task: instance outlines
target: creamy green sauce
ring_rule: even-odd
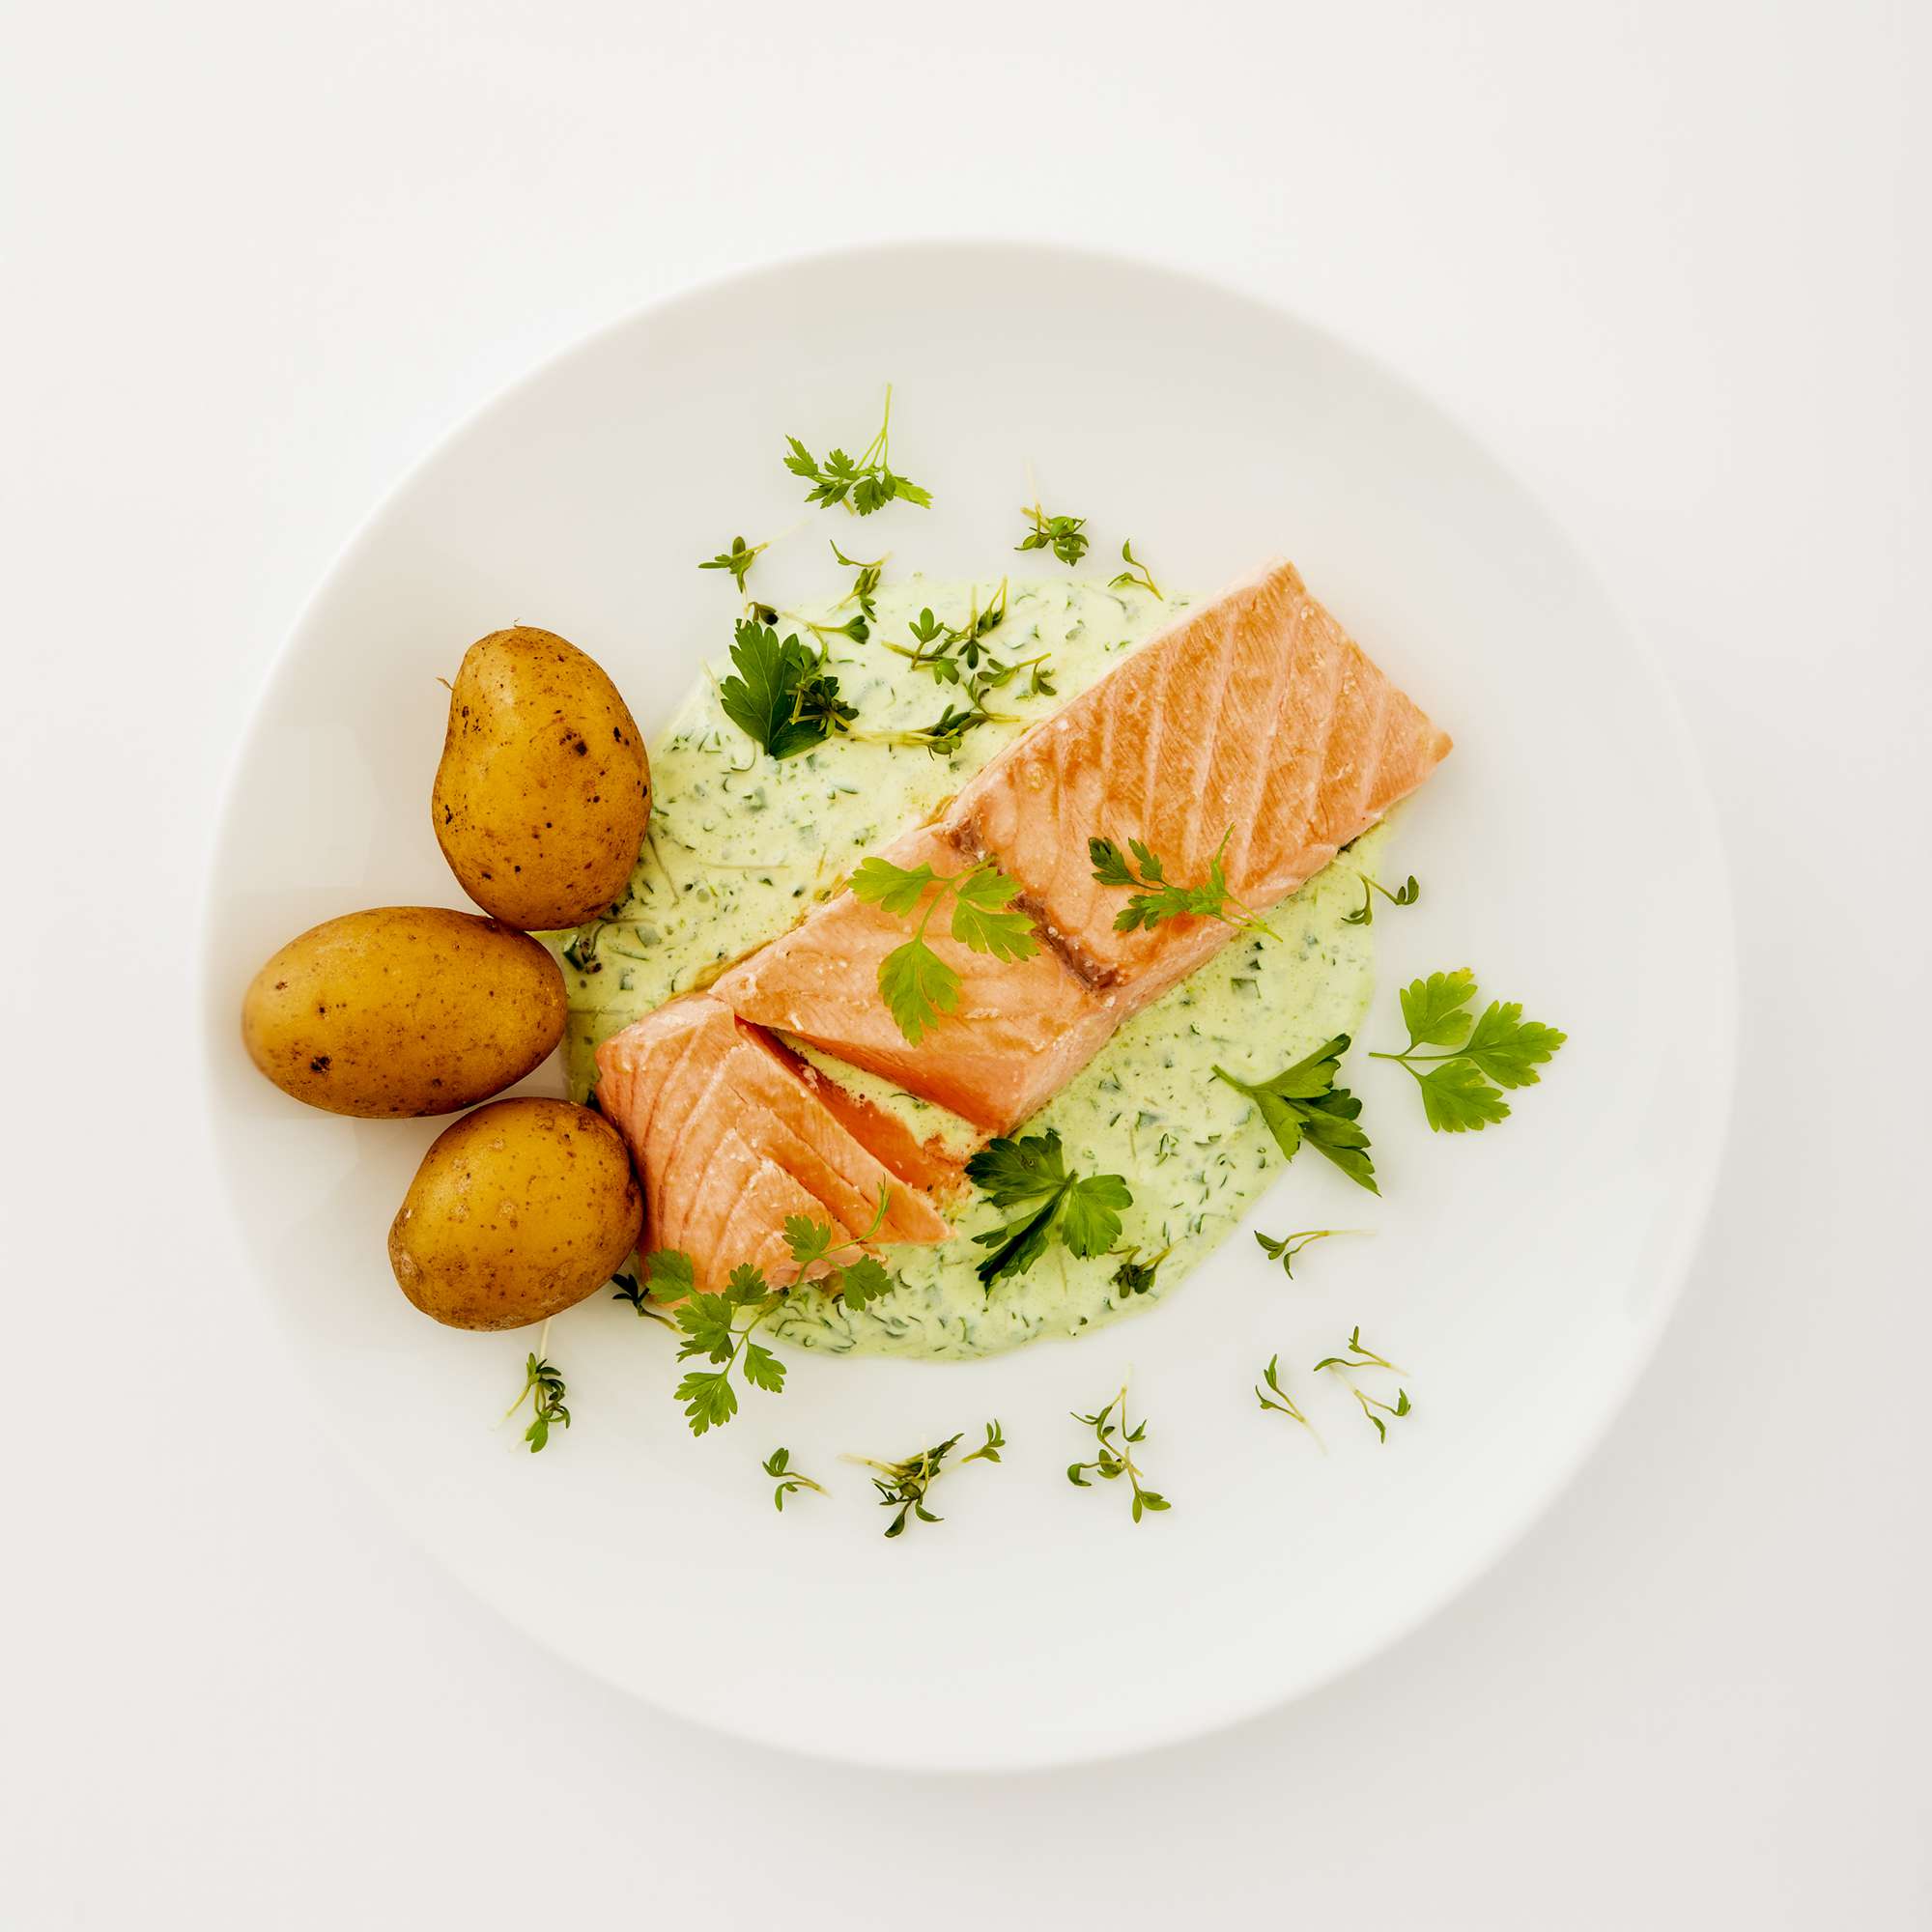
[[[715,686],[729,663],[712,667],[652,752],[653,810],[649,838],[624,903],[578,935],[563,955],[571,1009],[565,1045],[572,1094],[588,1091],[596,1044],[673,995],[705,984],[733,960],[782,933],[838,888],[860,858],[932,813],[1003,746],[1102,675],[1121,654],[1159,628],[1182,603],[1069,581],[1016,586],[991,644],[1006,661],[1049,653],[1053,694],[1028,695],[1023,677],[989,700],[1011,721],[977,726],[949,759],[882,737],[933,723],[953,694],[887,650],[924,606],[950,624],[966,621],[975,586],[915,579],[880,590],[871,640],[833,639],[832,668],[858,715],[852,732],[792,760],[773,761],[723,716]],[[1120,1258],[1076,1259],[1055,1244],[1028,1274],[980,1288],[973,1236],[1009,1218],[977,1197],[958,1214],[959,1238],[937,1247],[886,1250],[899,1289],[856,1315],[820,1290],[799,1289],[767,1325],[774,1339],[838,1352],[958,1358],[995,1352],[1043,1335],[1072,1335],[1160,1298],[1239,1221],[1282,1162],[1249,1102],[1210,1074],[1216,1062],[1252,1080],[1276,1071],[1337,1033],[1356,1031],[1372,994],[1372,928],[1343,923],[1362,902],[1361,873],[1375,874],[1388,833],[1378,826],[1268,918],[1280,938],[1243,937],[1122,1029],[1081,1074],[1021,1131],[1060,1130],[1069,1168],[1122,1175],[1135,1197],[1123,1215],[1122,1246],[1168,1254],[1147,1293],[1127,1294],[1111,1285]],[[851,1089],[894,1108],[924,1137],[969,1142],[972,1130],[945,1110],[813,1051],[812,1061]],[[842,623],[849,608],[802,614]]]

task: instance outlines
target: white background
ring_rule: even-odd
[[[0,544],[4,572],[8,1108],[0,1129],[9,1301],[0,1924],[38,1926],[655,1923],[755,1927],[1398,1920],[1420,1927],[1923,1926],[1932,1916],[1925,1374],[1932,1337],[1924,1184],[1928,661],[1928,10],[1914,5],[1448,4],[1164,10],[1062,6],[263,5],[14,9],[0,83]],[[206,1169],[189,974],[210,823],[225,763],[270,658],[334,550],[398,470],[504,382],[592,327],[691,278],[806,246],[905,235],[993,232],[1139,249],[1265,293],[1383,356],[1470,424],[1544,497],[1662,648],[1714,778],[1738,897],[1744,1022],[1737,1123],[1685,1305],[1635,1402],[1552,1517],[1423,1634],[1316,1698],[1227,1736],[1124,1763],[1012,1780],[837,1775],[707,1738],[624,1703],[531,1649],[428,1567],[338,1461],[233,1248]],[[703,1594],[664,1609],[666,1669],[700,1668]]]

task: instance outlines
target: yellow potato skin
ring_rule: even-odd
[[[594,661],[554,632],[518,626],[485,636],[469,648],[453,687],[444,745],[432,790],[432,816],[438,842],[465,892],[491,916],[524,930],[552,930],[578,925],[609,906],[628,884],[648,825],[650,800],[649,761],[635,722],[614,685]]]
[[[415,1117],[456,1112],[501,1091],[536,1067],[560,1040],[567,1014],[563,975],[552,955],[528,935],[487,918],[441,908],[387,907],[349,914],[316,926],[285,945],[257,972],[242,1000],[242,1040],[257,1068],[291,1097],[330,1112],[365,1118]]]
[[[444,1130],[428,1151],[388,1233],[388,1254],[397,1282],[413,1305],[447,1326],[493,1331],[539,1322],[587,1297],[606,1282],[639,1242],[644,1213],[641,1196],[623,1141],[596,1111],[557,1100],[514,1097],[483,1106]]]

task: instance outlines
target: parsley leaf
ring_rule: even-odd
[[[733,1269],[723,1293],[697,1293],[692,1285],[695,1271],[689,1256],[672,1250],[651,1256],[649,1266],[653,1282],[682,1283],[684,1295],[672,1311],[683,1337],[678,1351],[679,1361],[700,1357],[720,1367],[688,1371],[673,1390],[695,1435],[728,1423],[738,1413],[739,1398],[729,1377],[737,1366],[748,1384],[775,1394],[783,1392],[785,1365],[751,1336],[782,1304],[787,1291],[771,1286],[759,1269],[745,1264]]]
[[[813,748],[858,714],[839,699],[838,678],[824,675],[825,652],[810,652],[793,634],[781,643],[774,629],[757,623],[755,614],[736,624],[731,656],[739,675],[724,679],[718,694],[725,715],[775,758],[784,759]]]
[[[1414,980],[1401,991],[1401,1006],[1410,1041],[1402,1052],[1374,1052],[1370,1057],[1402,1064],[1417,1081],[1429,1127],[1441,1132],[1477,1131],[1508,1118],[1511,1110],[1501,1092],[1540,1083],[1539,1066],[1548,1063],[1568,1039],[1563,1032],[1535,1021],[1523,1021],[1520,1004],[1493,1002],[1474,1020],[1467,1009],[1478,992],[1473,974],[1465,968]],[[1445,1049],[1435,1053],[1421,1051],[1425,1046]]]
[[[1213,1074],[1251,1099],[1286,1158],[1292,1159],[1305,1140],[1369,1192],[1378,1192],[1366,1133],[1356,1124],[1362,1105],[1347,1089],[1334,1086],[1340,1057],[1350,1045],[1350,1037],[1341,1034],[1305,1058],[1264,1083],[1249,1084],[1217,1065]]]
[[[841,502],[858,515],[867,516],[892,500],[903,500],[924,508],[931,504],[930,492],[891,469],[889,440],[893,385],[887,384],[881,427],[856,461],[840,448],[832,448],[822,465],[797,437],[788,437],[784,466],[791,473],[810,484],[806,500],[828,506]]]
[[[882,1182],[873,1220],[861,1234],[841,1240],[835,1237],[832,1224],[804,1215],[788,1216],[783,1223],[783,1232],[802,1281],[812,1267],[823,1264],[822,1286],[840,1295],[846,1307],[856,1311],[890,1293],[899,1285],[875,1257],[862,1250],[879,1235],[887,1217],[891,1197],[890,1185]],[[853,1248],[861,1251],[853,1260],[841,1262],[834,1258]]]
[[[1008,910],[1020,888],[987,860],[956,875],[938,876],[927,864],[908,868],[875,856],[864,861],[853,875],[849,888],[861,902],[878,905],[895,919],[919,915],[911,939],[883,957],[876,974],[879,990],[903,1037],[917,1045],[942,1015],[957,1009],[961,983],[957,971],[926,944],[925,931],[939,906],[952,899],[951,935],[970,950],[1007,962],[1031,957],[1039,948],[1027,913]]]
[[[1066,1170],[1060,1134],[1054,1128],[1044,1134],[1017,1139],[996,1137],[967,1162],[966,1173],[999,1208],[1024,1207],[1030,1210],[1008,1225],[976,1236],[976,1243],[993,1250],[977,1267],[982,1285],[1029,1270],[1056,1232],[1068,1250],[1083,1259],[1110,1251],[1121,1236],[1120,1210],[1131,1206],[1133,1197],[1124,1179],[1117,1175],[1081,1176]]]
[[[1110,838],[1093,837],[1089,838],[1089,856],[1094,881],[1111,887],[1137,888],[1114,920],[1115,930],[1151,929],[1162,922],[1184,916],[1214,918],[1237,930],[1248,929],[1277,937],[1262,918],[1230,895],[1223,859],[1234,827],[1229,827],[1210,861],[1208,880],[1196,886],[1180,886],[1166,879],[1164,862],[1139,839],[1129,839],[1132,864]]]

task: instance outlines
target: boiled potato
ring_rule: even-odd
[[[506,923],[527,931],[577,926],[613,902],[630,879],[648,824],[650,794],[648,759],[633,718],[611,681],[595,662],[551,631],[522,626],[491,634],[469,647],[452,690],[445,742],[432,791],[435,835],[461,886],[477,904]]]
[[[472,1329],[499,1329],[538,1322],[575,1304],[601,1287],[637,1245],[642,1223],[642,1201],[624,1144],[611,1125],[593,1110],[557,1100],[516,1098],[481,1107],[445,1130],[428,1151],[389,1233],[388,1251],[395,1277],[411,1302],[444,1324]]]
[[[320,924],[282,947],[256,975],[243,999],[243,1041],[258,1069],[292,1097],[335,1113],[377,1118],[434,1115],[466,1108],[514,1083],[540,1064],[561,1038],[566,1017],[566,993],[558,964],[539,943],[493,920],[440,908],[388,907],[350,914]]]

